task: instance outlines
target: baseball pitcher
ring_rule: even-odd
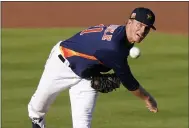
[[[136,96],[143,100],[149,110],[150,111],[155,113],[158,111],[156,102],[152,95],[150,95],[134,77],[128,65],[127,58],[129,54],[129,50],[133,47],[134,43],[139,43],[147,36],[151,29],[157,30],[153,25],[155,21],[155,15],[150,9],[141,7],[133,10],[126,24],[124,25],[109,25],[107,26],[102,24],[90,27],[77,33],[67,40],[59,41],[53,48],[46,62],[45,67],[37,88],[28,105],[28,110],[29,116],[32,122],[32,128],[45,128],[45,116],[48,111],[50,106],[53,102],[59,93],[69,88],[69,93],[71,105],[72,118],[73,128],[90,128],[91,126],[92,115],[99,92],[100,93],[108,93],[120,87],[121,84]],[[114,73],[109,75],[107,72],[113,69]]]

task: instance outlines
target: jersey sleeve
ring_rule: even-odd
[[[133,91],[137,89],[138,89],[139,85],[139,82],[136,80],[131,71],[127,61],[127,58],[125,58],[119,54],[113,51],[109,50],[100,50],[96,51],[95,55],[97,58],[98,59],[105,65],[110,68],[113,69],[116,74],[120,79],[124,87],[126,87],[129,91]]]

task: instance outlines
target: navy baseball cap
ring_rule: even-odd
[[[131,14],[130,17],[130,19],[134,19],[138,21],[147,25],[153,29],[156,30],[156,29],[153,24],[154,24],[155,20],[155,15],[150,9],[142,7],[138,7],[140,8],[135,8]]]

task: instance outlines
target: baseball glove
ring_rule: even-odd
[[[91,86],[93,88],[99,92],[104,93],[112,92],[113,90],[117,90],[115,89],[120,87],[120,83],[121,83],[119,78],[115,75],[115,73],[112,74],[102,74],[99,76],[92,77]]]

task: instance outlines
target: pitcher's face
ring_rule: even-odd
[[[129,37],[127,38],[130,38],[133,42],[140,43],[148,34],[150,30],[150,27],[136,20],[129,20],[128,23],[128,29],[129,29],[127,34]]]

